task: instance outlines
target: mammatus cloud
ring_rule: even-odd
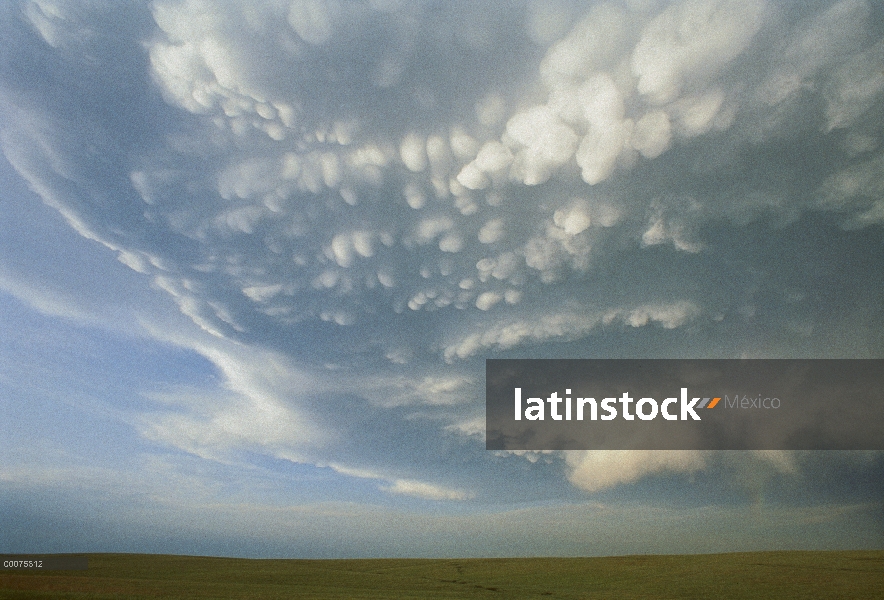
[[[417,67],[427,59],[419,45],[407,43],[427,27],[421,7],[325,3],[228,5],[209,12],[198,2],[156,2],[150,9],[155,27],[147,43],[149,77],[169,104],[192,116],[183,131],[167,134],[165,143],[128,157],[137,166],[126,174],[153,234],[146,238],[107,220],[97,206],[54,199],[59,208],[116,251],[124,264],[150,275],[202,327],[215,335],[244,336],[268,327],[296,330],[301,324],[319,321],[347,328],[389,315],[397,335],[406,335],[396,314],[436,311],[421,350],[435,352],[458,311],[484,313],[488,325],[517,314],[521,302],[558,295],[557,312],[570,302],[596,314],[636,311],[635,306],[694,306],[693,315],[718,310],[693,297],[659,298],[651,287],[631,306],[552,291],[563,280],[579,281],[626,248],[665,245],[690,253],[701,251],[700,227],[724,219],[753,219],[758,211],[772,208],[763,189],[722,190],[745,197],[736,204],[718,196],[676,193],[665,177],[656,185],[650,164],[660,160],[664,173],[680,166],[680,157],[666,158],[675,142],[681,151],[724,139],[724,146],[742,142],[759,117],[758,98],[777,107],[818,79],[830,130],[850,127],[873,107],[880,85],[855,85],[881,61],[869,43],[869,5],[848,0],[793,22],[765,3],[692,1],[670,4],[659,11],[599,3],[530,65],[526,75],[540,86],[543,102],[522,109],[529,95],[472,75],[482,59],[495,58],[507,69],[517,68],[497,53],[528,44],[529,32],[479,43],[456,11],[441,22],[455,37],[429,41],[439,55],[437,89],[429,90]],[[861,198],[875,192],[868,158],[823,182],[816,203],[782,201],[782,211],[821,209],[848,212],[846,224],[874,223],[876,210]],[[49,34],[47,3],[29,6],[25,14],[48,42],[76,47],[75,20],[56,16]],[[462,97],[472,99],[473,114],[451,115],[441,102],[458,76]],[[788,30],[786,52],[771,47],[767,27]],[[393,123],[377,120],[395,97],[407,103]],[[823,37],[810,54],[799,52],[818,29],[839,32]],[[392,57],[361,36],[372,34],[396,48]],[[458,74],[450,73],[446,57],[466,52]],[[159,240],[166,238],[192,249],[186,259]],[[742,55],[779,56],[770,68],[767,61],[740,62]],[[855,133],[853,148],[872,148],[875,139]],[[703,183],[704,173],[688,173],[686,189]],[[493,10],[489,17],[500,28],[510,17]],[[548,333],[523,335],[522,342],[556,338]],[[375,76],[377,68],[399,74],[380,83]],[[636,187],[626,176],[631,169],[643,181]],[[355,52],[371,59],[356,69]],[[789,93],[784,86],[794,81],[805,82]]]
[[[873,5],[861,0],[789,8],[759,0],[598,3],[579,9],[568,3],[458,3],[434,8],[417,3],[311,1],[207,4],[197,0],[165,0],[123,8],[40,0],[7,7],[4,32],[22,43],[21,56],[2,63],[3,150],[10,163],[79,233],[112,249],[121,263],[144,275],[220,346],[196,345],[224,375],[228,394],[210,407],[201,396],[180,396],[141,421],[144,436],[215,459],[234,449],[381,473],[386,491],[427,498],[468,499],[459,486],[429,482],[400,463],[383,472],[381,451],[363,465],[352,448],[344,457],[329,453],[322,442],[354,424],[343,407],[310,395],[305,385],[380,410],[407,411],[374,421],[380,443],[410,427],[475,434],[478,359],[506,351],[555,353],[556,344],[581,343],[588,353],[601,335],[708,330],[713,340],[752,320],[759,304],[769,303],[776,324],[806,331],[812,286],[779,295],[776,288],[792,268],[747,253],[738,240],[748,225],[778,226],[811,216],[846,229],[875,228],[883,223],[880,130],[884,53]],[[611,455],[566,458],[574,486],[593,491],[665,470],[688,471],[704,468],[700,457]]]
[[[545,182],[566,163],[577,162],[583,181],[593,186],[609,178],[617,166],[628,167],[640,154],[647,159],[657,158],[669,147],[674,133],[686,138],[701,135],[713,128],[727,129],[733,117],[733,107],[723,110],[725,94],[711,82],[749,43],[762,24],[764,2],[714,2],[700,1],[675,3],[653,18],[645,14],[633,14],[614,4],[598,4],[565,38],[551,47],[540,65],[540,77],[548,91],[548,101],[513,115],[507,123],[504,139],[512,149],[490,143],[483,147],[497,160],[490,160],[481,153],[462,170],[457,180],[471,189],[486,188],[490,180],[484,177],[511,165],[510,176],[529,186]]]
[[[204,283],[157,274],[157,282],[178,298],[183,310],[214,332],[233,336],[251,329],[236,314],[249,313],[282,325],[317,319],[345,327],[373,321],[365,306],[388,313],[482,311],[486,329],[534,298],[548,298],[557,281],[580,278],[630,243],[646,247],[667,244],[689,253],[701,251],[700,228],[721,219],[753,220],[758,211],[772,208],[763,190],[724,191],[745,196],[741,207],[718,198],[674,195],[651,183],[637,193],[623,176],[603,189],[596,187],[620,171],[647,169],[650,161],[661,160],[675,141],[683,148],[704,144],[707,136],[741,141],[759,118],[758,95],[778,108],[793,99],[783,81],[821,82],[830,115],[841,114],[838,127],[847,127],[867,111],[877,95],[874,85],[839,103],[837,90],[857,89],[841,75],[880,63],[868,46],[868,4],[846,1],[793,22],[763,2],[712,2],[701,0],[671,4],[658,13],[607,4],[594,5],[575,27],[538,57],[534,76],[547,100],[520,110],[527,98],[461,72],[463,86],[477,110],[446,123],[444,107],[406,109],[393,124],[381,126],[373,118],[389,101],[390,90],[407,99],[418,98],[413,61],[421,61],[421,51],[405,43],[394,84],[379,85],[368,72],[353,71],[351,50],[365,50],[353,32],[376,31],[381,14],[370,6],[312,4],[253,8],[244,16],[251,35],[229,30],[234,14],[218,14],[206,20],[195,3],[159,3],[152,12],[160,33],[149,49],[152,74],[169,101],[198,116],[231,159],[214,177],[198,176],[207,194],[221,201],[208,213],[174,191],[192,176],[146,165],[131,176],[155,217],[167,220],[172,231],[215,249],[192,275]],[[824,182],[816,208],[842,210],[860,194]],[[590,313],[623,313],[642,309],[581,299],[568,292],[553,312],[572,302]],[[695,297],[658,299],[650,289],[637,305],[687,306],[695,317],[711,310]],[[482,57],[498,56],[494,43],[481,50],[467,37],[441,48],[440,68],[461,43]],[[772,47],[766,27],[791,31],[784,54]],[[400,7],[382,19],[421,19],[422,13]],[[434,351],[433,336],[445,335],[445,316],[440,316],[423,349]],[[520,343],[557,338],[551,327],[543,333],[520,335]],[[381,27],[378,31],[392,42],[403,40],[402,28]],[[799,51],[822,30],[829,31],[809,55]],[[856,211],[845,223],[869,222],[875,211]],[[364,87],[366,97],[359,106],[348,106],[348,95]],[[773,61],[739,62],[742,55],[783,56]],[[202,301],[218,285],[235,295]],[[458,33],[467,25],[451,19],[443,24]],[[797,197],[789,212],[813,208]],[[442,354],[448,359],[461,355],[442,342]],[[314,67],[320,56],[329,67],[324,75]],[[329,115],[329,105],[349,107],[344,113]],[[556,319],[535,310],[532,320]],[[525,44],[518,36],[496,44]],[[245,238],[259,243],[250,253]],[[174,197],[177,208],[161,206]],[[187,286],[206,288],[196,295]],[[834,66],[860,64],[842,71]]]

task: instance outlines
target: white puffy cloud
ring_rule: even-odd
[[[563,451],[569,481],[578,488],[591,493],[633,483],[645,477],[655,475],[690,475],[700,471],[709,471],[716,468],[726,472],[731,479],[751,494],[757,494],[763,489],[765,481],[776,475],[795,475],[799,472],[800,452],[770,450],[742,452],[727,452],[680,450],[654,451],[599,450]]]
[[[513,167],[515,175],[527,185],[535,185],[547,181],[557,167],[561,166],[573,156],[578,140],[576,133],[564,123],[547,106],[536,106],[517,114],[508,121],[506,128],[507,135],[520,146],[516,154]]]
[[[724,99],[723,94],[717,90],[713,90],[699,97],[686,97],[672,104],[671,113],[675,118],[679,131],[686,137],[694,137],[708,132],[713,126],[716,117],[721,109]],[[725,122],[725,127],[731,123]]]
[[[567,209],[561,209],[555,212],[553,216],[553,223],[564,230],[568,235],[576,235],[583,232],[593,223],[586,202],[578,202]]]
[[[505,231],[503,222],[500,218],[490,220],[483,225],[479,231],[478,236],[479,241],[484,244],[490,244],[499,241],[504,235]]]
[[[410,171],[417,172],[423,171],[427,166],[427,159],[424,140],[420,136],[413,134],[409,134],[404,137],[400,146],[400,155],[403,162]]]
[[[605,68],[622,57],[633,37],[630,27],[630,20],[635,17],[626,13],[622,8],[612,3],[600,3],[590,9],[587,15],[574,26],[566,37],[551,47],[544,58],[540,68],[541,75],[548,86],[554,89],[563,85],[576,84],[584,79],[588,74]],[[643,16],[635,15],[640,22]]]
[[[704,83],[745,49],[762,24],[765,7],[764,0],[683,0],[668,7],[645,27],[631,57],[632,71],[638,79],[636,90],[654,104],[660,105],[676,100],[687,84],[695,85]]]
[[[608,178],[613,171],[620,153],[628,142],[631,134],[632,126],[632,121],[609,121],[592,127],[589,132],[581,141],[576,153],[576,161],[581,170],[582,179],[591,186]]]
[[[724,112],[725,93],[710,84],[747,48],[762,25],[767,11],[764,0],[745,2],[707,0],[685,0],[671,4],[650,20],[648,10],[637,10],[631,16],[619,7],[605,3],[593,7],[565,38],[551,47],[541,63],[540,76],[548,92],[547,102],[516,113],[508,122],[504,140],[515,145],[511,177],[528,185],[542,184],[573,159],[586,183],[594,186],[610,178],[618,167],[629,168],[634,162],[633,149],[649,160],[658,157],[669,148],[673,133],[689,138],[707,133],[711,129],[727,130],[733,122],[733,107]],[[475,162],[461,172],[460,182],[471,189],[486,189],[490,182]]]
[[[879,155],[846,168],[828,177],[821,186],[819,204],[827,209],[854,213],[846,223],[849,227],[861,227],[884,222],[884,171],[884,155]]]
[[[596,451],[570,451],[565,453],[566,463],[569,469],[568,478],[575,486],[588,492],[595,492],[624,484],[632,483],[647,475],[664,472],[689,473],[704,469],[706,463],[703,452],[695,451],[648,451],[598,450]]]
[[[632,146],[645,157],[651,159],[655,158],[668,149],[671,139],[671,124],[669,116],[664,110],[653,110],[648,112],[636,121],[631,140]]]
[[[884,42],[879,42],[872,47],[849,58],[834,72],[824,92],[827,101],[826,114],[829,130],[847,128],[856,122],[874,106],[884,92]]]
[[[482,311],[486,311],[492,308],[496,304],[502,300],[501,294],[493,292],[484,292],[476,299],[476,307]]]
[[[341,18],[342,7],[338,1],[323,2],[319,0],[295,0],[291,3],[287,17],[287,21],[302,40],[312,45],[321,45],[330,39],[338,22]]]

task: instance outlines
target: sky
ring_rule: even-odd
[[[884,455],[880,452],[640,452],[636,451],[500,452],[485,450],[485,358],[884,358],[884,6],[864,0],[489,1],[330,0],[204,1],[29,0],[0,3],[0,552],[140,552],[299,558],[601,555],[791,549],[884,549]]]

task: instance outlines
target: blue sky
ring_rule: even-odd
[[[884,333],[884,9],[864,0],[801,2],[705,0],[612,2],[198,1],[116,2],[36,0],[0,6],[0,407],[0,549],[7,552],[123,551],[295,557],[597,555],[628,553],[884,547],[884,462],[880,453],[742,452],[489,452],[484,449],[484,360],[488,358],[883,358]]]

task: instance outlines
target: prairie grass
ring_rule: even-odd
[[[322,600],[355,599],[536,599],[541,600],[564,599],[768,599],[884,598],[884,551],[799,552],[789,551],[676,556],[672,555],[590,558],[422,559],[299,560],[251,559],[125,554],[91,554],[87,571],[0,571],[0,598],[107,599],[134,598],[246,598],[269,599],[297,598]]]

